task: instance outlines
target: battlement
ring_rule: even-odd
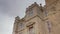
[[[35,1],[34,3],[30,5],[30,6],[26,8],[26,12],[27,12],[36,6],[36,7],[41,8],[42,6],[42,4],[40,4],[40,7]]]

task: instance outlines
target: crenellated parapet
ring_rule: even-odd
[[[31,10],[32,8],[36,6],[36,7],[40,7],[39,6],[35,1],[32,5],[27,8],[26,7],[26,12]]]
[[[24,21],[24,18],[20,19],[20,17],[18,16],[16,17],[15,18],[15,23],[19,23]]]

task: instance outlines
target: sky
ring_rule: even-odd
[[[13,30],[13,26],[14,22],[16,16],[20,16],[20,18],[23,18],[25,14],[26,8],[35,2],[39,3],[37,4],[43,3],[41,4],[45,5],[45,1],[43,0],[0,0],[0,34],[12,34]]]

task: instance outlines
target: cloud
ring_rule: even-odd
[[[8,16],[1,14],[0,15],[0,34],[12,34],[13,26],[14,20],[15,19]]]
[[[11,16],[15,16],[19,15],[17,16],[23,17],[25,15],[26,8],[30,5],[35,2],[37,2],[39,3],[37,4],[42,3],[44,4],[44,0],[31,0],[33,1],[29,0],[0,0],[0,13],[1,13]],[[40,2],[41,1],[43,2]],[[23,15],[23,16],[22,16],[22,15]]]
[[[6,14],[10,16],[13,16],[19,13],[18,11],[16,12],[17,9],[15,8],[17,8],[16,3],[16,1],[12,0],[0,0],[0,13]]]

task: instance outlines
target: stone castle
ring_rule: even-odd
[[[39,5],[35,2],[30,6],[27,8],[26,9],[26,13],[25,11],[26,14],[24,18],[20,19],[20,17],[19,16],[15,17],[15,20],[13,30],[13,34],[60,34],[60,0],[45,0],[46,2],[46,4],[43,8],[41,4]]]

